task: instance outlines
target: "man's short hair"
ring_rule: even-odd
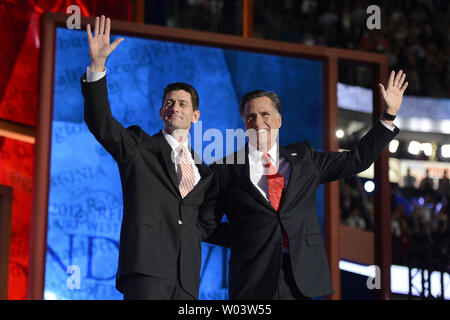
[[[162,101],[162,105],[164,105],[164,103],[167,93],[171,92],[172,91],[183,90],[189,93],[191,97],[191,101],[192,105],[194,111],[198,110],[199,106],[199,97],[197,92],[194,87],[186,83],[181,82],[178,82],[174,83],[168,84],[164,90]]]
[[[244,117],[245,107],[245,106],[250,100],[261,97],[268,97],[272,102],[273,107],[276,109],[279,114],[281,114],[281,101],[279,97],[275,92],[271,91],[266,91],[259,89],[258,89],[244,95],[240,102],[239,106],[239,110],[241,117]]]

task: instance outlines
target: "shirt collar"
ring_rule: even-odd
[[[172,150],[176,151],[179,146],[182,145],[185,149],[189,151],[187,138],[183,143],[181,143],[174,138],[173,136],[168,133],[163,129],[162,132],[166,140],[169,144],[171,146]]]
[[[249,156],[251,161],[256,162],[261,162],[261,157],[262,159],[263,152],[259,151],[255,146],[249,143],[248,142]],[[270,150],[268,152],[271,159],[276,163],[278,162],[278,144],[274,143]]]

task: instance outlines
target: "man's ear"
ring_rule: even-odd
[[[277,128],[281,128],[282,122],[282,118],[281,114],[278,114],[278,119],[277,119],[279,127]]]
[[[200,110],[196,110],[193,112],[192,123],[198,122],[197,121],[199,120],[200,116]]]
[[[162,109],[164,108],[160,107],[159,111],[159,115],[162,120],[163,120],[163,113]]]

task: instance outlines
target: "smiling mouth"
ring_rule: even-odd
[[[183,117],[176,114],[170,114],[172,115],[168,115],[167,118],[168,119],[175,119],[173,118],[183,119]]]

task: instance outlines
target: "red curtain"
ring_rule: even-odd
[[[89,16],[105,15],[113,19],[132,21],[132,0],[16,0],[1,0],[0,5],[0,21],[1,25],[0,40],[0,118],[11,121],[32,126],[36,125],[36,117],[38,90],[38,65],[40,41],[39,36],[39,20],[42,13],[46,11],[65,13],[69,5],[79,5],[82,15]],[[26,143],[0,137],[0,184],[13,186],[13,200],[11,234],[10,260],[8,286],[8,299],[25,299],[27,292],[27,281],[30,219],[31,209],[31,190],[32,186],[34,153],[33,145]]]

